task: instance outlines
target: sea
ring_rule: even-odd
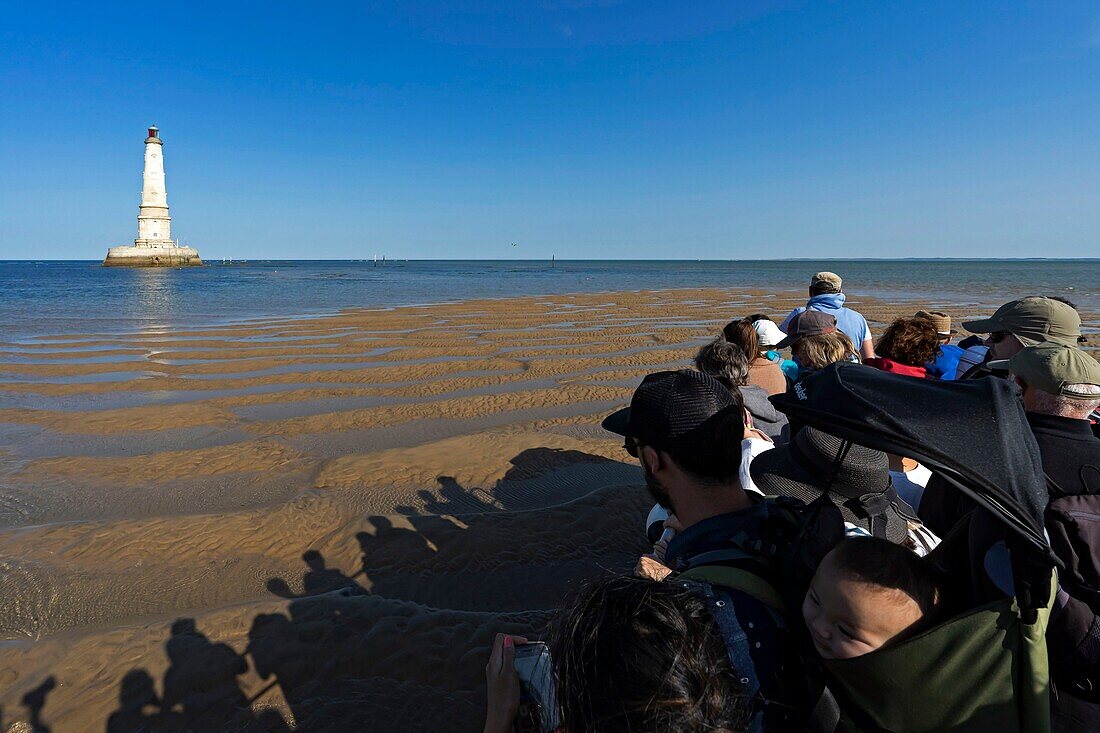
[[[1093,313],[1100,309],[1100,260],[889,259],[799,260],[722,261],[529,261],[256,261],[212,262],[198,268],[106,268],[97,261],[0,261],[0,341],[16,344],[79,334],[156,333],[201,326],[336,313],[349,308],[383,308],[481,298],[700,287],[748,288],[780,291],[804,289],[812,273],[825,269],[841,274],[849,297],[867,296],[912,302],[921,307],[949,305],[993,308],[1009,299],[1036,294],[1062,295]]]

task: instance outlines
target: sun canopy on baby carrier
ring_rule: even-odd
[[[995,731],[999,733],[1049,731],[1049,678],[1044,635],[1052,596],[1052,570],[1056,563],[1042,529],[1047,492],[1038,449],[1012,385],[1001,379],[956,382],[908,378],[857,364],[835,364],[798,380],[788,392],[771,400],[796,423],[812,426],[857,444],[916,459],[977,502],[979,507],[953,530],[929,558],[961,582],[954,590],[956,614],[915,637],[854,659],[825,661],[829,679],[846,714],[838,729],[902,731]],[[996,549],[1011,562],[1011,578],[999,580],[1013,591],[989,593],[988,557]]]

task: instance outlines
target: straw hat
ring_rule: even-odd
[[[952,329],[952,320],[950,316],[941,312],[931,312],[924,310],[919,310],[914,317],[921,318],[931,321],[939,334],[943,336],[955,335],[957,331]]]

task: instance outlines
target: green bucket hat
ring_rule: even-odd
[[[1046,297],[1027,297],[1004,304],[989,318],[966,322],[962,325],[968,332],[980,334],[1006,331],[1015,336],[1026,346],[1049,342],[1075,347],[1081,334],[1081,320],[1077,311],[1066,303]]]
[[[1084,393],[1070,389],[1070,385],[1088,384],[1100,386],[1100,362],[1079,348],[1050,343],[1025,348],[1010,359],[990,363],[990,367],[996,369],[999,364],[1008,369],[1030,386],[1047,393],[1073,399],[1088,400],[1100,399],[1100,395]]]

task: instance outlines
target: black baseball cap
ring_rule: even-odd
[[[660,371],[646,376],[633,395],[630,406],[613,413],[603,420],[602,427],[610,432],[634,438],[643,444],[675,454],[716,454],[729,450],[729,428],[731,420],[740,426],[744,425],[743,407],[728,388],[709,375],[695,370]]]

